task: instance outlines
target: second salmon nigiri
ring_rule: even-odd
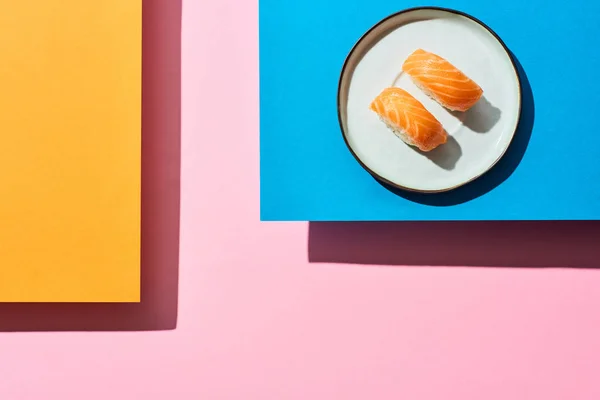
[[[447,141],[447,134],[440,122],[415,98],[410,94],[404,90],[396,87],[385,88],[370,104],[370,109],[375,112],[388,127],[401,139],[406,143],[416,147],[425,152],[430,151]]]
[[[444,58],[421,49],[417,49],[405,61],[401,69],[410,76],[415,84],[427,94],[443,106],[451,110],[458,111],[466,111],[476,104],[483,94],[482,88],[475,82]]]

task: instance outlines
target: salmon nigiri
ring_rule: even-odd
[[[457,68],[445,59],[437,55],[418,48],[405,61],[401,69],[410,76],[415,84],[428,95],[445,107],[454,111],[466,111],[479,101],[483,93],[481,87]]]
[[[432,150],[447,141],[447,134],[442,125],[422,104],[410,94],[404,90],[396,87],[385,88],[370,104],[370,109],[379,115],[383,122],[401,139],[406,143],[419,149],[426,152]]]

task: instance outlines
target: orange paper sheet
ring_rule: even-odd
[[[30,0],[26,1],[0,0],[0,189],[0,302],[138,302],[140,294],[141,85],[141,46],[142,0]]]

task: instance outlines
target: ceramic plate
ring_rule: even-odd
[[[347,58],[341,74],[338,95],[338,114],[344,138],[350,150],[362,166],[378,179],[399,188],[422,192],[440,192],[453,189],[472,181],[486,172],[503,156],[515,133],[520,118],[521,102],[520,82],[515,65],[505,45],[493,31],[475,18],[454,10],[427,7],[405,10],[382,20],[367,32],[354,47]],[[482,99],[466,112],[453,112],[444,108],[417,88],[406,74],[401,74],[401,67],[405,59],[419,47],[445,58],[481,86],[484,91]],[[382,123],[376,114],[369,109],[369,104],[384,88],[391,86],[397,86],[407,90],[422,103],[443,125],[449,135],[448,142],[428,153],[420,152],[402,141]]]

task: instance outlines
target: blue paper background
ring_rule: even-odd
[[[600,133],[597,128],[599,100],[595,93],[599,86],[600,52],[599,3],[575,1],[570,2],[507,0],[502,2],[461,0],[428,3],[385,0],[306,0],[300,1],[260,0],[260,116],[261,220],[310,221],[413,220],[564,220],[600,219]],[[397,193],[386,188],[369,175],[355,160],[344,143],[337,119],[336,100],[339,75],[346,56],[360,36],[380,20],[397,11],[415,6],[441,6],[465,12],[481,20],[497,33],[518,60],[524,92],[523,113],[520,129],[505,157],[485,176],[457,190],[443,194],[425,195]]]

